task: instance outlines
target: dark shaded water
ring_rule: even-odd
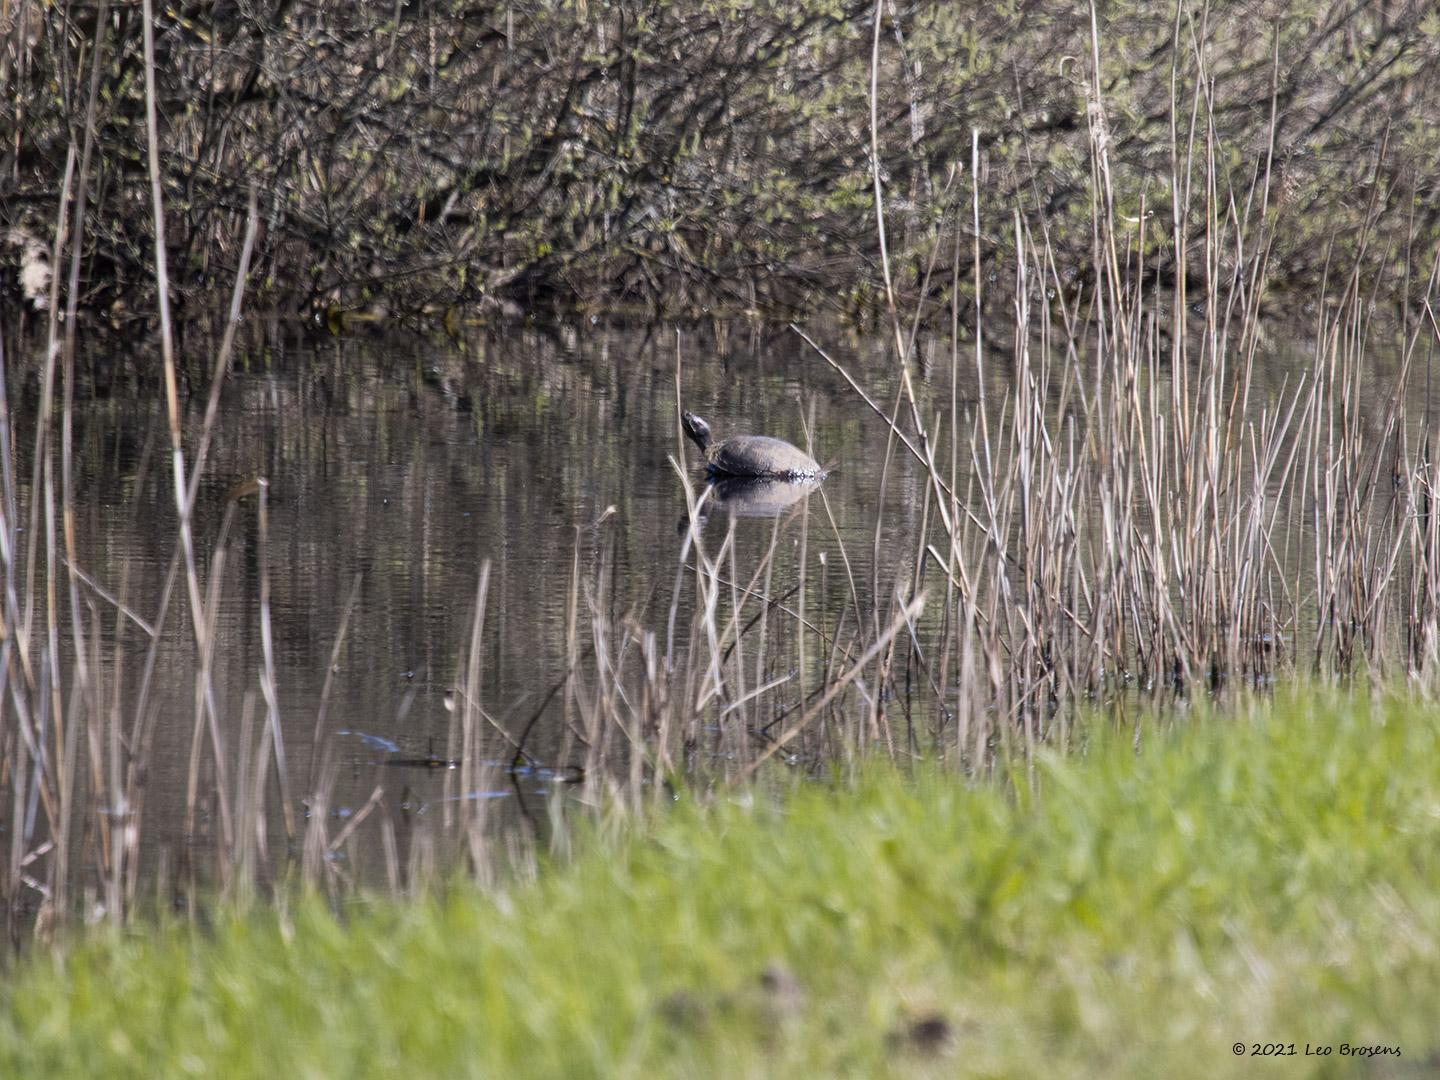
[[[197,549],[208,568],[230,490],[252,477],[269,478],[270,576],[278,697],[295,797],[315,766],[312,738],[330,657],[348,598],[357,589],[321,735],[339,769],[335,799],[341,814],[366,800],[381,762],[445,757],[452,720],[445,698],[462,677],[482,562],[491,567],[485,617],[482,698],[489,714],[515,737],[541,712],[526,743],[535,760],[560,769],[561,700],[546,697],[565,672],[567,604],[575,559],[588,579],[603,562],[607,594],[594,601],[663,634],[682,546],[683,485],[668,459],[677,455],[676,368],[680,362],[685,406],[706,415],[718,435],[744,431],[779,435],[805,447],[809,421],[817,459],[837,466],[822,487],[831,520],[812,496],[806,546],[820,587],[811,595],[812,615],[824,626],[849,617],[850,587],[835,556],[842,541],[856,562],[857,588],[866,604],[886,445],[884,428],[824,362],[788,329],[734,326],[645,330],[584,322],[548,330],[479,331],[461,339],[390,334],[319,340],[306,328],[279,323],[252,330],[225,385],[217,428],[195,511]],[[84,571],[152,623],[177,538],[163,395],[153,342],[140,341],[135,352],[88,356],[79,368],[75,413],[78,548]],[[254,498],[237,502],[216,629],[216,685],[227,741],[239,742],[239,725],[262,715],[259,563]],[[183,815],[194,709],[194,659],[184,593],[176,591],[156,683],[146,830],[171,833]],[[884,486],[880,589],[888,593],[915,553],[892,546],[918,535],[924,488],[913,462],[896,455]],[[832,334],[826,345],[888,404],[895,385],[883,344]],[[21,463],[31,460],[39,366],[10,349],[11,394]],[[212,340],[194,333],[185,344],[187,432],[199,430]],[[774,519],[739,518],[734,570],[743,581],[775,532]],[[146,639],[124,625],[121,701],[133,701]],[[437,771],[416,766],[402,781],[414,806],[445,797]],[[797,570],[799,528],[783,527],[773,596]],[[107,655],[116,642],[115,608],[91,593],[93,628]],[[518,791],[530,796],[553,786],[545,772],[527,773]],[[702,483],[695,447],[684,445],[692,481]]]
[[[673,598],[684,625],[694,590],[674,589],[682,551],[683,482],[668,460],[684,451],[694,483],[703,483],[694,446],[681,445],[676,419],[677,365],[685,407],[706,416],[718,435],[747,431],[785,437],[835,467],[821,488],[774,517],[739,517],[728,568],[742,584],[772,543],[778,545],[768,596],[783,596],[807,559],[807,615],[822,632],[845,639],[858,606],[868,620],[913,576],[925,504],[924,474],[901,449],[887,465],[885,427],[836,373],[789,329],[743,324],[638,328],[587,319],[568,326],[428,336],[395,332],[318,340],[313,329],[279,322],[250,326],[225,389],[195,512],[196,545],[207,581],[230,492],[256,476],[269,479],[269,574],[279,711],[296,814],[318,775],[334,769],[333,815],[343,821],[382,783],[394,805],[423,816],[453,799],[484,799],[531,814],[575,776],[577,749],[566,733],[565,696],[553,692],[566,675],[572,572],[580,567],[581,602],[663,636]],[[77,375],[74,433],[78,554],[83,570],[142,619],[153,623],[178,539],[157,344],[144,340],[84,356]],[[254,498],[236,501],[215,626],[217,710],[226,748],[253,742],[262,715],[261,567]],[[169,610],[155,684],[144,821],[146,841],[161,851],[181,838],[194,723],[194,653],[185,598],[178,590]],[[482,564],[490,567],[482,644],[481,700],[495,725],[484,737],[498,762],[514,761],[514,741],[525,738],[523,768],[467,793],[441,764],[453,753],[451,694],[463,681]],[[86,620],[107,688],[122,712],[133,708],[147,639],[92,590]],[[6,347],[22,507],[28,507],[40,368],[35,345],[19,342]],[[883,407],[893,407],[897,375],[883,339],[820,330],[821,341]],[[918,395],[927,417],[948,414],[952,388],[948,347],[926,339],[919,344]],[[213,340],[196,331],[184,343],[186,431],[192,447],[203,409]],[[1257,408],[1274,398],[1309,357],[1282,340],[1256,372]],[[986,392],[1002,425],[1010,372],[999,363]],[[979,398],[973,367],[962,361],[955,396],[965,411]],[[336,665],[329,662],[350,596],[356,598]],[[722,509],[706,529],[717,544],[729,524]],[[26,514],[19,537],[23,550],[33,525]],[[327,675],[332,689],[317,735]],[[1391,385],[1377,367],[1377,394]]]

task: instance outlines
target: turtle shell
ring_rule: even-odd
[[[800,478],[821,476],[823,470],[812,457],[786,441],[768,436],[741,435],[728,438],[707,448],[706,457],[710,470],[727,476]]]

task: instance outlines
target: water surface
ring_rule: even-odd
[[[811,645],[810,664],[824,667],[857,634],[856,611],[872,621],[910,588],[926,502],[926,476],[902,449],[887,455],[886,427],[842,378],[790,329],[750,323],[634,326],[590,318],[543,328],[472,329],[458,336],[390,330],[329,338],[299,324],[258,320],[247,327],[227,381],[195,511],[196,547],[208,582],[227,506],[232,512],[215,624],[217,711],[227,749],[254,744],[262,711],[261,559],[255,497],[231,501],[236,487],[261,476],[268,482],[270,591],[277,698],[295,811],[301,815],[321,776],[335,778],[329,812],[342,821],[382,785],[392,806],[421,817],[461,798],[532,807],[572,786],[580,754],[563,684],[572,651],[570,605],[608,612],[614,625],[652,631],[664,645],[673,620],[685,649],[695,589],[675,586],[685,547],[685,486],[672,462],[682,460],[697,491],[705,484],[696,449],[680,438],[676,403],[705,416],[718,436],[749,431],[787,438],[834,468],[818,491],[790,500],[755,498],[712,513],[703,541],[712,552],[735,529],[724,569],[741,585],[774,547],[765,595],[800,604],[831,656]],[[74,439],[78,560],[87,575],[141,619],[154,624],[178,539],[157,344],[141,335],[124,345],[86,351],[77,369]],[[180,838],[196,708],[190,615],[181,590],[168,610],[153,695],[145,813],[146,838],[162,849]],[[463,684],[483,565],[488,565],[479,694],[491,722],[482,739],[492,761],[521,764],[466,792],[444,766],[454,750],[454,691]],[[956,483],[967,492],[969,437],[980,394],[967,341],[953,389],[949,345],[928,336],[917,343],[917,394],[926,418],[948,417],[952,393],[965,417]],[[97,590],[87,592],[87,632],[120,710],[134,708],[147,639]],[[898,374],[884,339],[826,326],[811,331],[883,409],[894,408]],[[21,338],[6,348],[22,507],[29,507],[40,347]],[[1255,412],[1268,408],[1310,362],[1307,347],[1282,335],[1264,349],[1253,388]],[[182,342],[185,423],[191,455],[204,407],[213,338],[196,328]],[[984,391],[996,431],[1008,424],[1012,371],[993,362]],[[796,676],[793,644],[751,659],[757,681]],[[906,673],[906,710],[939,711],[919,671]],[[1373,393],[1383,403],[1388,387],[1382,348]],[[330,656],[352,595],[347,631],[333,667]],[[802,556],[807,561],[806,591],[796,600]]]

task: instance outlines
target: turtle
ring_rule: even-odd
[[[697,444],[705,459],[708,472],[713,476],[724,477],[771,478],[792,480],[822,478],[826,472],[812,457],[786,441],[769,436],[739,435],[712,442],[710,427],[705,420],[687,410],[682,417],[685,433]]]

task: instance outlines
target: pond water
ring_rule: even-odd
[[[805,549],[818,570],[809,600],[815,621],[834,627],[853,595],[836,557],[841,542],[863,562],[855,587],[866,604],[886,449],[885,429],[830,367],[787,328],[753,325],[632,327],[583,318],[570,325],[432,336],[391,332],[328,338],[293,322],[251,326],[227,381],[194,513],[196,545],[204,578],[232,489],[254,477],[267,477],[270,547],[268,566],[277,696],[292,786],[320,767],[314,734],[328,673],[330,685],[318,754],[337,768],[332,812],[344,816],[366,802],[381,766],[420,810],[461,794],[421,761],[448,758],[454,688],[462,685],[482,564],[489,563],[480,697],[494,722],[525,742],[531,768],[493,794],[511,799],[546,793],[561,768],[563,696],[552,693],[567,665],[567,607],[577,558],[586,582],[603,566],[606,594],[593,602],[663,634],[684,547],[685,488],[670,461],[682,453],[676,420],[677,366],[686,407],[706,416],[718,436],[748,431],[785,437],[835,467],[822,487],[829,514],[811,506]],[[78,559],[88,577],[153,624],[178,539],[156,342],[137,341],[134,350],[84,356],[78,368],[74,434]],[[214,633],[217,709],[229,747],[263,714],[259,677],[264,666],[255,499],[235,502]],[[146,835],[170,843],[183,817],[195,710],[193,641],[182,587],[170,607],[151,705],[155,725],[147,779]],[[913,561],[924,487],[913,461],[895,456],[883,488],[882,591]],[[38,345],[20,340],[6,350],[22,495],[27,491],[40,387]],[[119,700],[134,703],[147,638],[93,590],[85,594],[103,652],[125,646]],[[896,383],[883,342],[836,333],[825,346],[881,399]],[[195,331],[181,342],[191,449],[204,407],[213,338]],[[742,579],[777,534],[775,517],[737,517],[733,568]],[[774,596],[799,555],[795,508],[780,531]],[[704,486],[696,447],[682,447],[692,483]],[[329,661],[352,593],[354,602],[334,669]],[[510,760],[513,750],[498,733],[491,740],[496,760]],[[705,529],[714,544],[725,531],[722,512]],[[680,590],[680,620],[686,620],[692,592]]]
[[[695,590],[677,587],[677,569],[687,561],[685,486],[671,462],[683,453],[692,484],[704,486],[697,451],[679,436],[676,401],[707,418],[717,434],[762,433],[787,438],[834,468],[822,486],[774,516],[739,516],[724,568],[743,586],[774,546],[763,594],[786,601],[806,559],[805,615],[834,650],[853,637],[857,606],[868,620],[909,587],[926,509],[926,475],[902,449],[887,460],[886,428],[839,374],[789,328],[749,323],[637,326],[590,318],[543,328],[474,329],[458,335],[384,331],[329,338],[294,322],[254,320],[246,329],[227,380],[193,518],[202,575],[208,582],[225,508],[234,509],[214,620],[216,710],[227,755],[254,744],[264,714],[261,564],[254,497],[231,502],[230,493],[257,476],[268,479],[268,570],[276,691],[294,812],[301,816],[321,774],[334,779],[324,811],[342,823],[383,786],[392,813],[439,814],[448,801],[488,799],[542,819],[544,801],[565,791],[583,761],[563,686],[575,645],[569,637],[573,579],[580,570],[576,603],[665,638],[667,625],[690,626]],[[84,590],[90,640],[119,711],[134,708],[148,639],[98,589],[153,624],[178,541],[157,344],[145,338],[83,355],[77,371],[74,434],[77,560],[97,588]],[[171,602],[150,699],[144,831],[152,856],[170,859],[183,834],[196,708],[193,641],[182,587]],[[478,590],[488,563],[478,686],[489,725],[478,742],[500,767],[467,792],[445,766],[454,752],[456,687],[464,687]],[[22,507],[28,507],[41,365],[35,340],[7,340],[7,377]],[[885,339],[832,327],[814,332],[825,348],[883,408],[894,407],[898,376]],[[949,345],[930,337],[918,341],[917,392],[925,416],[947,415],[952,391]],[[185,421],[191,447],[203,413],[213,337],[194,330],[182,342]],[[1311,349],[1283,336],[1269,348],[1255,378],[1256,408],[1266,406],[1310,361]],[[793,645],[752,661],[755,683],[794,676]],[[986,392],[1002,427],[1011,373],[997,366]],[[963,410],[973,409],[982,391],[967,361],[953,391]],[[941,710],[917,673],[906,709]],[[730,521],[721,510],[706,527],[705,544],[719,549]],[[18,542],[24,552],[34,521],[22,511]],[[213,807],[202,798],[202,833],[214,831]],[[1377,401],[1389,384],[1377,368]]]

